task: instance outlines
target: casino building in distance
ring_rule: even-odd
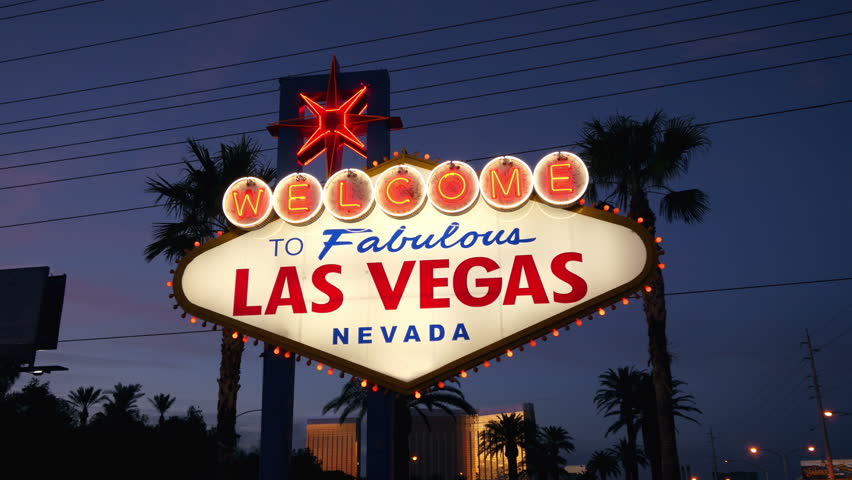
[[[433,478],[475,480],[495,480],[507,477],[507,462],[504,455],[488,456],[479,451],[479,434],[484,430],[487,423],[498,418],[502,414],[517,413],[535,423],[534,407],[530,402],[509,407],[481,409],[478,415],[459,414],[454,418],[442,413],[425,412],[428,424],[418,414],[412,417],[412,430],[409,440],[411,458],[410,471],[411,478],[426,480]],[[341,425],[337,418],[308,419],[307,426],[307,446],[322,461],[323,471],[340,470],[355,477],[359,477],[360,429],[356,421],[349,419]],[[522,448],[517,462],[522,465],[526,457],[526,453]]]

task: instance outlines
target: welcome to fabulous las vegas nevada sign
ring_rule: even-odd
[[[173,284],[178,302],[188,313],[302,355],[399,393],[411,393],[448,379],[615,302],[641,289],[657,261],[657,247],[648,231],[632,219],[578,204],[590,180],[582,159],[568,152],[553,152],[531,167],[521,159],[509,156],[492,159],[478,172],[465,162],[432,162],[406,153],[367,170],[339,169],[323,183],[307,173],[294,173],[279,179],[273,187],[256,178],[235,179],[221,202],[226,216],[237,228],[188,252],[176,270]]]

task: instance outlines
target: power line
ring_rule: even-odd
[[[666,296],[675,295],[697,294],[711,292],[722,292],[743,289],[748,289],[771,288],[782,286],[797,285],[803,285],[817,283],[821,283],[852,280],[852,276],[838,279],[824,279],[783,283],[761,284],[739,287],[728,287],[712,289],[698,290],[686,292],[672,293],[667,293]],[[212,332],[215,330],[194,330],[192,331],[185,331],[167,332],[110,336],[58,340],[59,343],[73,342],[95,341],[121,339],[150,337],[174,335],[183,335],[187,334]]]
[[[425,127],[495,116],[564,105],[586,101],[654,90],[732,77],[776,69],[852,56],[852,52],[843,54],[772,66],[704,77],[626,90],[550,103],[486,113],[418,124],[406,127],[402,131]]]
[[[30,3],[31,3],[37,0],[28,0],[15,3],[0,6],[0,9],[12,7]]]
[[[662,27],[779,6],[797,2],[801,0],[785,0],[780,2],[733,10],[650,25],[579,37],[528,47],[523,47],[469,57],[453,59],[391,70],[395,72],[422,68],[491,56],[517,52],[586,40]],[[542,30],[484,40],[417,52],[411,52],[407,54],[364,61],[352,64],[345,64],[344,67],[352,67],[434,53],[544,33],[559,30],[659,12],[716,0],[701,0],[695,2],[600,19]],[[327,47],[312,50],[219,66],[116,83],[26,98],[0,102],[1,105],[41,99],[114,87],[198,73],[230,67],[262,62],[311,53],[330,50],[351,44],[341,46]],[[266,79],[184,93],[185,95],[274,81],[280,77]],[[290,76],[306,75],[324,72],[326,70],[315,70]],[[395,35],[394,38],[415,34],[420,32]],[[827,18],[841,14],[833,14],[812,19]],[[149,100],[172,98],[177,95],[172,95]],[[369,43],[372,41],[363,41],[355,44]]]
[[[70,220],[84,218],[107,215],[149,209],[160,207],[160,205],[150,205],[148,206],[136,207],[99,212],[50,219],[40,220],[7,225],[0,226],[0,228],[9,228],[46,223]]]
[[[214,67],[208,67],[170,74],[161,75],[85,88],[65,91],[25,98],[4,101],[0,102],[0,105],[10,104],[55,97],[141,83],[227,68],[251,64],[314,53],[361,45],[449,29],[537,13],[555,8],[563,8],[590,3],[597,0],[583,0],[583,1],[564,4],[548,9],[538,9],[482,19],[398,34],[391,35],[365,40],[341,44],[320,48],[289,53],[282,55],[222,65]],[[252,83],[260,83],[267,80]]]
[[[770,112],[761,113],[701,123],[696,125],[702,126],[715,125],[750,119],[760,118],[827,107],[852,103],[852,99],[844,100],[820,104],[792,108]],[[62,221],[88,217],[99,216],[158,207],[160,205],[152,205],[147,206],[93,213],[67,217],[61,217],[52,219],[42,220],[6,225],[0,225],[0,229],[10,228],[52,222]],[[559,148],[565,146],[575,146],[578,144],[564,144],[561,146],[544,148],[546,149]],[[468,162],[482,160],[487,158],[478,158],[476,159],[467,160]],[[670,293],[669,295],[685,294],[683,293]],[[528,151],[539,151],[545,149],[536,149]],[[705,293],[703,292],[693,292],[696,293]],[[837,279],[838,282],[843,279]]]
[[[448,81],[393,91],[390,93],[401,93],[490,78],[497,74],[501,76],[608,58],[629,54],[649,51],[674,46],[703,41],[804,23],[840,16],[852,14],[852,10],[842,12],[756,27],[719,34],[666,43],[645,47],[580,58],[549,64]],[[1,132],[0,136],[104,120],[175,109],[265,94],[276,93],[278,88],[250,93],[156,108],[73,121],[63,122],[41,126]],[[276,77],[257,81],[244,82],[221,87],[217,87],[158,97],[80,110],[28,118],[5,122],[0,122],[0,126],[94,111],[201,93],[274,81]],[[542,44],[523,47],[529,49],[540,48]],[[502,53],[513,52],[518,49],[511,49],[493,53]],[[392,73],[399,71],[392,69],[388,71]]]
[[[332,0],[314,0],[309,2],[232,17],[191,25],[131,36],[105,41],[33,54],[23,56],[4,59],[0,60],[1,64],[42,57],[107,45],[156,36],[163,34],[193,29],[267,14],[274,13],[330,2]],[[92,0],[78,5],[103,1],[104,0]]]
[[[109,340],[133,338],[151,337],[175,335],[193,334],[214,332],[215,330],[209,329],[211,330],[196,330],[188,331],[168,332],[141,334],[137,334],[99,337],[82,338],[72,339],[58,340],[59,343],[94,341]]]
[[[0,17],[0,21],[9,20],[23,17],[30,16],[62,10],[102,2],[105,0],[90,0],[88,1],[66,5],[43,10],[35,11],[13,15],[4,17]],[[4,6],[0,8],[3,8],[30,3],[25,1]],[[1,60],[0,63],[4,63]]]
[[[647,71],[730,57],[811,43],[822,41],[848,37],[852,32],[847,33],[770,46],[739,51],[680,61],[653,65],[625,70],[570,79],[510,89],[479,94],[399,107],[394,108],[393,111],[398,111],[468,100],[528,90],[610,77],[614,76]],[[1,157],[7,154],[0,154]]]
[[[590,96],[500,111],[442,120],[413,125],[405,127],[402,131],[431,126],[515,113],[605,98],[703,82],[789,67],[852,56],[852,52],[842,54],[800,61],[748,70],[686,80]],[[49,164],[113,154],[130,152],[149,149],[182,144],[184,141],[178,141],[100,153],[18,164],[0,167],[0,171],[19,168]],[[277,112],[265,112],[263,113],[206,122],[189,126],[207,125],[227,122],[256,116],[271,115]],[[266,131],[264,129],[253,130],[200,138],[199,141],[230,137],[237,135],[253,134]],[[168,129],[159,130],[166,131],[190,127],[185,126]],[[118,136],[110,139],[119,139],[125,136]],[[809,110],[814,107],[802,107]]]
[[[852,281],[852,277],[840,277],[838,278],[814,280],[791,282],[756,285],[752,285],[711,289],[666,293],[666,296],[688,295],[695,294],[713,293],[745,290],[791,286],[815,284],[848,281]]]
[[[653,65],[626,70],[576,78],[504,90],[442,100],[394,108],[393,111],[407,110],[492,96],[560,85],[658,69],[665,68],[759,52],[822,41],[848,37],[852,32],[847,33],[757,48],[662,64]],[[139,136],[160,133],[194,127],[235,121],[249,118],[278,114],[274,111],[228,118],[224,119],[138,132],[134,133],[50,146],[46,146],[17,151],[0,153],[0,157],[16,155],[102,142]],[[248,95],[277,92],[277,90],[271,90]],[[12,132],[5,132],[1,135]]]

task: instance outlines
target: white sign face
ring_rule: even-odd
[[[229,233],[191,252],[180,265],[175,280],[176,295],[185,311],[310,357],[402,393],[408,393],[450,377],[562,325],[641,288],[655,261],[653,240],[648,232],[627,218],[589,208],[560,209],[533,199],[511,212],[496,209],[481,199],[461,214],[450,215],[427,204],[414,216],[399,218],[375,208],[358,221],[344,221],[325,209],[307,225],[295,225],[278,218],[253,231]],[[418,167],[425,179],[429,169]]]

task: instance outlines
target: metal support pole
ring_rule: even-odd
[[[290,480],[290,459],[292,447],[295,363],[293,358],[286,358],[272,354],[273,346],[266,345],[263,355],[263,376],[262,399],[260,474],[260,480]]]
[[[819,411],[819,415],[823,434],[824,440],[827,467],[829,480],[835,480],[835,475],[829,437],[822,399],[821,388],[819,383],[815,360],[815,354],[809,333],[806,328],[806,343],[808,350],[812,373],[812,377],[815,394]]]
[[[393,394],[387,394],[380,392],[370,392],[368,396],[368,408],[367,415],[368,419],[367,434],[367,472],[369,480],[394,480],[394,415],[395,404]]]

